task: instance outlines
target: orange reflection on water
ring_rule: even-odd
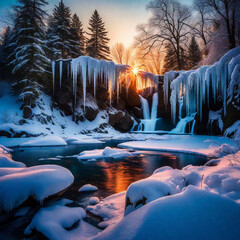
[[[133,171],[124,161],[118,161],[114,163],[109,164],[109,162],[101,161],[97,162],[97,165],[102,167],[104,169],[102,169],[107,179],[105,182],[105,187],[110,190],[117,193],[117,192],[121,192],[127,190],[128,186],[133,182],[139,179],[141,179],[142,173],[143,170],[146,163],[146,159],[141,159],[141,164],[145,165],[144,166],[140,168],[141,167],[137,168],[135,166]]]

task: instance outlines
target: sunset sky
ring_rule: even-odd
[[[110,44],[111,45],[117,42],[122,42],[125,46],[129,46],[133,41],[136,34],[136,27],[138,24],[146,22],[150,14],[146,9],[146,5],[151,0],[65,0],[64,3],[71,7],[72,13],[76,12],[79,16],[84,25],[84,30],[87,30],[88,22],[91,15],[96,8],[102,17],[106,24],[106,27],[109,33],[109,38],[111,39]],[[4,24],[4,21],[7,15],[10,10],[12,5],[16,4],[16,0],[0,0],[0,16],[1,28]],[[47,12],[50,13],[53,8],[53,6],[57,4],[60,0],[48,0],[49,4],[47,7]],[[191,4],[193,0],[181,0],[181,3]]]

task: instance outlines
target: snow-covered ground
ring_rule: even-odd
[[[154,139],[150,139],[145,141],[132,141],[124,143],[117,145],[122,148],[127,148],[141,150],[173,152],[177,152],[203,155],[213,157],[217,157],[229,153],[236,152],[239,148],[237,142],[228,138],[224,137],[207,136],[183,135],[165,135],[161,136],[158,136]]]

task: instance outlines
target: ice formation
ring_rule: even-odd
[[[203,110],[203,106],[206,105],[209,107],[210,99],[214,102],[221,100],[223,108],[224,115],[226,115],[227,103],[227,99],[232,97],[234,89],[237,85],[239,89],[237,82],[239,78],[239,72],[240,66],[239,62],[240,58],[240,47],[231,50],[222,57],[220,61],[211,66],[203,66],[196,70],[186,71],[182,71],[177,74],[177,72],[170,72],[165,74],[164,79],[164,92],[165,106],[168,107],[168,98],[171,91],[171,95],[170,99],[172,119],[175,124],[176,122],[177,114],[177,110],[180,106],[178,101],[182,98],[182,107],[185,112],[185,116],[190,116],[195,113],[199,113],[200,119],[202,121]],[[171,90],[169,88],[170,85]]]
[[[122,85],[124,84],[127,92],[130,85],[131,78],[135,78],[136,85],[137,89],[144,88],[151,86],[157,87],[158,80],[158,76],[153,74],[142,71],[137,75],[132,74],[131,67],[127,65],[118,65],[111,61],[99,60],[92,58],[88,56],[81,56],[71,60],[64,60],[60,59],[52,63],[53,83],[53,88],[56,89],[56,65],[60,65],[57,69],[59,70],[59,84],[61,89],[61,87],[64,74],[64,70],[67,69],[66,79],[72,79],[73,91],[74,98],[76,105],[77,85],[79,80],[81,81],[83,89],[83,95],[84,107],[85,109],[86,97],[86,92],[87,82],[93,83],[94,89],[94,97],[96,97],[96,91],[99,80],[107,87],[109,94],[110,102],[111,104],[113,93],[117,93],[117,99],[121,90]]]
[[[139,120],[141,121],[138,127],[137,131],[143,131],[147,132],[151,131],[155,131],[156,127],[157,120],[158,120],[157,116],[158,104],[158,92],[154,93],[152,98],[152,102],[151,113],[150,110],[148,100],[140,96],[141,104],[142,104],[143,116],[144,119]]]

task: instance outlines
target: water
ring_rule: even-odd
[[[207,160],[205,157],[193,155],[157,152],[149,152],[143,151],[141,155],[128,158],[115,160],[111,159],[102,159],[94,162],[90,161],[78,161],[76,157],[69,157],[78,154],[82,151],[103,148],[106,146],[117,147],[118,142],[109,142],[102,145],[90,146],[69,145],[65,147],[45,147],[16,149],[13,153],[13,159],[17,161],[23,161],[28,167],[43,164],[55,164],[60,165],[69,169],[75,177],[75,181],[72,187],[65,194],[65,196],[75,200],[81,200],[77,191],[82,185],[89,183],[97,186],[100,190],[95,195],[101,198],[116,193],[126,190],[131,183],[147,177],[151,175],[155,169],[164,166],[169,166],[180,169],[189,164],[196,165],[203,165]],[[52,158],[60,155],[65,157],[58,161],[53,161],[49,160],[39,161],[40,158]]]
[[[155,131],[156,127],[156,124],[158,120],[157,116],[158,102],[158,92],[154,93],[152,101],[151,114],[150,113],[149,105],[148,100],[140,96],[141,103],[142,105],[143,115],[144,119],[140,119],[141,122],[140,123],[138,127],[137,131],[151,132]]]
[[[15,148],[13,154],[13,159],[17,161],[23,161],[28,167],[43,164],[57,164],[67,168],[71,171],[75,178],[75,180],[73,184],[61,197],[74,200],[73,206],[80,206],[84,208],[88,205],[89,197],[96,196],[101,199],[112,194],[126,190],[131,183],[147,177],[151,175],[155,169],[164,166],[169,166],[180,169],[188,164],[197,165],[203,165],[207,160],[205,157],[193,155],[181,154],[175,154],[156,152],[145,152],[143,151],[141,155],[130,158],[114,160],[104,159],[93,162],[84,161],[79,162],[76,157],[69,157],[78,154],[82,151],[106,147],[104,146],[116,147],[119,142],[108,142],[103,145],[87,146],[69,145],[65,147],[43,147],[23,148],[21,149]],[[0,215],[0,239],[6,239],[17,240],[24,239],[24,230],[29,224],[36,213],[39,209],[39,205],[31,205],[31,210],[25,216],[18,218],[14,218],[9,215]],[[99,188],[99,190],[95,192],[78,192],[78,189],[83,185],[88,183],[93,184]],[[39,161],[40,158],[52,158],[60,155],[65,157],[60,161]],[[88,213],[87,221],[96,226],[100,220]],[[52,200],[56,200],[60,197],[56,197]],[[35,239],[35,235],[30,239]]]

